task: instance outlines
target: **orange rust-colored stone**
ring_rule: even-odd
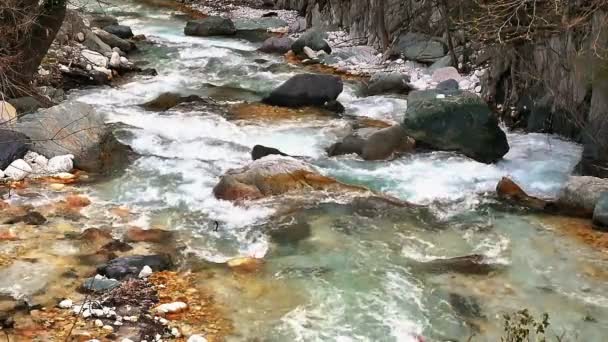
[[[368,117],[359,117],[361,118],[357,118],[357,125],[362,128],[381,128],[379,129],[387,128],[393,126],[393,124],[389,123],[389,122],[372,118]]]
[[[250,273],[254,273],[259,271],[263,268],[264,263],[263,259],[254,258],[250,257],[238,257],[240,258],[235,258],[228,261],[227,264],[230,268],[237,272]]]
[[[521,187],[512,180],[504,176],[497,185],[496,191],[499,197],[533,209],[544,210],[548,206],[549,202],[545,200],[528,195]]]
[[[80,208],[85,207],[91,204],[91,202],[89,198],[82,196],[76,195],[72,195],[67,197],[66,196],[65,202],[71,207]]]
[[[18,237],[9,229],[0,229],[0,241],[11,241],[18,240]]]
[[[229,111],[230,119],[235,120],[269,121],[286,120],[317,119],[326,119],[335,116],[330,112],[319,108],[311,107],[293,108],[273,106],[260,103],[243,103],[232,106]]]
[[[557,231],[565,235],[571,236],[605,253],[608,253],[608,234],[600,231],[594,230],[591,220],[583,218],[561,216],[543,215],[539,217],[543,224],[556,228]]]
[[[286,63],[297,65],[301,66],[306,69],[313,72],[340,76],[342,78],[348,80],[352,80],[365,81],[369,79],[369,76],[358,76],[349,74],[346,72],[337,70],[337,69],[323,64],[303,65],[301,60],[292,52],[294,51],[290,51],[284,55]]]
[[[127,242],[145,242],[160,243],[167,242],[173,238],[173,232],[165,230],[159,229],[144,229],[137,227],[131,227],[126,233],[124,239]]]

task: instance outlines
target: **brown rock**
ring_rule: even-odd
[[[475,254],[465,256],[450,258],[442,258],[433,260],[426,262],[415,262],[415,266],[423,271],[437,274],[455,272],[453,273],[470,274],[482,274],[484,275],[494,271],[500,268],[499,265],[488,263],[488,262],[483,255]]]
[[[166,242],[173,237],[173,232],[165,230],[157,229],[144,229],[136,227],[131,227],[127,232],[124,237],[125,242],[148,242],[157,243]]]
[[[105,229],[93,228],[87,228],[79,237],[79,239],[87,242],[102,245],[114,241],[110,231]]]
[[[0,241],[11,241],[18,240],[18,237],[9,229],[0,229]]]
[[[249,257],[238,257],[240,258],[235,258],[228,261],[227,264],[230,268],[238,272],[251,273],[259,271],[262,267],[264,263],[262,259],[253,258]]]
[[[528,195],[521,187],[512,180],[504,176],[499,182],[496,189],[497,195],[501,198],[529,208],[540,210],[545,210],[551,202],[546,200],[545,200]]]
[[[244,103],[232,106],[229,111],[229,117],[233,120],[247,120],[266,121],[291,120],[329,118],[333,117],[334,114],[326,110],[320,108],[310,107],[293,108],[272,106],[270,105],[259,103]]]
[[[68,196],[65,200],[68,205],[72,207],[80,208],[85,207],[91,204],[91,202],[89,198],[82,196],[74,195],[70,195],[72,196]]]

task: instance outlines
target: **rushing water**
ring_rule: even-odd
[[[415,341],[422,335],[426,341],[465,340],[476,331],[476,340],[496,341],[501,332],[501,314],[524,308],[550,313],[556,331],[577,332],[580,341],[601,341],[608,332],[608,290],[605,275],[590,274],[583,269],[607,267],[604,256],[579,242],[557,234],[535,217],[518,211],[508,211],[493,201],[491,194],[500,178],[508,174],[534,195],[554,197],[580,157],[581,147],[548,135],[508,133],[511,150],[497,165],[481,164],[452,153],[436,152],[415,154],[390,161],[369,162],[350,156],[327,158],[323,150],[346,133],[347,121],[335,118],[264,122],[231,121],[214,110],[150,112],[137,106],[166,91],[209,96],[223,102],[252,101],[303,69],[283,65],[283,58],[255,52],[258,45],[237,39],[184,37],[184,22],[162,10],[126,2],[106,10],[118,13],[121,21],[157,44],[140,53],[160,74],[155,77],[138,77],[120,87],[75,91],[71,98],[93,104],[113,121],[130,125],[123,139],[142,155],[121,177],[93,186],[89,191],[97,200],[129,206],[139,215],[134,220],[139,226],[150,226],[160,222],[181,233],[186,253],[201,259],[219,262],[238,255],[266,255],[265,272],[242,279],[226,274],[202,280],[228,308],[237,328],[233,340],[302,341]],[[229,169],[249,164],[251,147],[256,144],[275,147],[289,154],[306,156],[322,173],[430,207],[430,213],[393,212],[370,218],[332,200],[303,210],[298,215],[311,226],[312,236],[294,245],[271,242],[262,228],[277,209],[277,202],[265,201],[244,207],[215,199],[211,192],[220,175]],[[397,122],[407,106],[404,98],[382,96],[357,98],[354,84],[348,83],[340,98],[348,113]],[[503,267],[491,275],[469,275],[426,272],[415,266],[419,262],[474,253],[481,254]],[[214,232],[211,221],[220,221],[221,230]],[[233,91],[217,91],[217,86],[231,87]]]

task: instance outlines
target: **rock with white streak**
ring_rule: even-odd
[[[9,177],[13,180],[18,181],[22,180],[28,176],[33,171],[30,165],[22,159],[17,159],[10,164],[4,171],[5,176]]]
[[[68,172],[73,169],[73,163],[74,155],[70,154],[66,154],[68,155],[64,155],[53,157],[48,161],[46,169],[48,173],[52,174]]]
[[[108,61],[107,57],[97,52],[89,50],[82,50],[81,52],[81,56],[90,63],[95,66],[97,66],[103,68],[107,67]]]
[[[156,311],[163,314],[170,313],[176,313],[181,312],[187,309],[188,307],[187,303],[181,302],[174,302],[172,303],[167,303],[159,305],[156,309]]]

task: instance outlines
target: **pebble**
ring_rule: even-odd
[[[73,169],[73,163],[74,155],[70,154],[58,156],[52,158],[48,160],[47,166],[46,168],[49,173],[67,173]]]
[[[208,342],[206,338],[200,335],[192,335],[188,338],[187,342]]]
[[[186,303],[182,302],[175,302],[171,303],[168,303],[159,305],[155,310],[161,313],[175,313],[180,312],[186,309],[187,309],[188,305]]]
[[[49,186],[52,190],[59,191],[64,189],[65,188],[65,184],[59,183],[51,183]]]
[[[104,323],[100,320],[98,319],[94,321],[95,325],[95,326],[99,327],[103,327],[104,325]]]
[[[114,330],[114,328],[113,327],[109,325],[106,325],[102,327],[102,329],[107,331],[109,332],[113,332]]]
[[[174,327],[174,328],[171,329],[171,333],[174,337],[179,338],[181,335],[178,329]]]
[[[69,299],[65,299],[61,301],[58,306],[63,309],[70,309],[73,305],[73,301]]]
[[[148,265],[145,265],[141,270],[138,276],[140,278],[146,278],[152,275],[153,271]]]

